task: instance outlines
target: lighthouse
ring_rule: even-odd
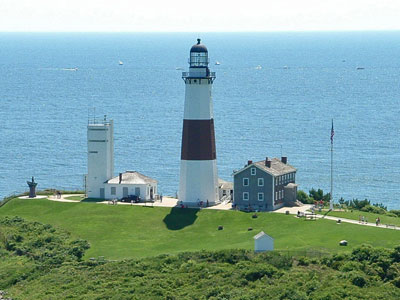
[[[183,72],[182,77],[185,83],[185,93],[184,114],[182,138],[179,192],[179,199],[184,205],[191,206],[195,206],[201,203],[212,205],[218,200],[218,181],[216,159],[216,153],[213,112],[212,93],[212,85],[215,79],[215,72],[210,72],[208,66],[209,62],[208,51],[205,45],[201,44],[201,40],[197,39],[197,44],[193,45],[190,51],[189,64],[189,72]]]

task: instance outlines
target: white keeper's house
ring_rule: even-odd
[[[85,184],[86,194],[88,198],[106,199],[119,199],[131,195],[139,196],[143,200],[154,200],[158,195],[157,181],[138,172],[134,171],[127,171],[114,177],[114,143],[113,134],[114,128],[112,120],[107,121],[105,116],[102,122],[90,121],[87,127],[88,167],[88,173],[85,178]]]
[[[143,200],[154,200],[155,196],[157,193],[157,181],[138,172],[134,171],[126,171],[108,180],[105,184],[105,199],[120,199],[129,195],[134,195],[139,196]]]

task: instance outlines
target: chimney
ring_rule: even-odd
[[[248,161],[247,165],[251,165],[253,163],[252,160],[248,160]]]
[[[287,158],[288,157],[284,156],[282,157],[281,158],[281,162],[285,164],[287,164]]]
[[[271,161],[270,160],[266,160],[265,162],[265,166],[269,168],[271,168]]]
[[[122,173],[119,173],[119,184],[121,184],[122,180]]]

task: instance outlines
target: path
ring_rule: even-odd
[[[316,217],[322,219],[322,218],[325,219],[336,221],[340,220],[340,222],[350,223],[353,224],[365,226],[369,226],[373,227],[389,229],[400,230],[400,227],[396,226],[393,226],[387,227],[386,224],[382,224],[378,225],[378,226],[374,223],[363,222],[361,223],[357,220],[342,218],[330,216],[325,216],[317,214]]]

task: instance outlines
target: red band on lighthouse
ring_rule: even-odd
[[[181,153],[181,160],[212,160],[216,159],[215,135],[214,132],[214,119],[208,120],[184,120],[183,123],[182,144]]]

